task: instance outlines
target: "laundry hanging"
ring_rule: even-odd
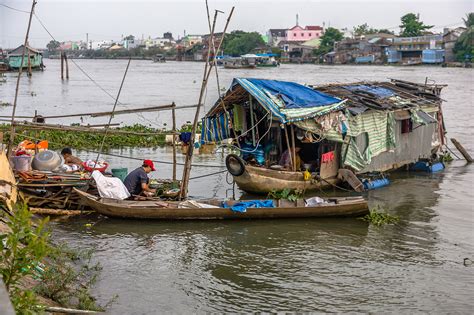
[[[221,113],[220,115],[211,117],[206,117],[202,119],[202,123],[201,142],[216,142],[221,141],[230,137],[229,122],[226,113]]]

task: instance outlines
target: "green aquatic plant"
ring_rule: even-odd
[[[15,139],[16,144],[24,140],[32,140],[39,139],[49,141],[49,148],[54,150],[63,148],[65,146],[77,149],[96,149],[101,146],[104,135],[101,133],[95,133],[79,131],[63,130],[29,130],[20,126],[15,129],[17,133]],[[105,149],[128,147],[155,147],[165,145],[165,135],[162,130],[157,129],[138,124],[116,128],[112,130],[128,131],[136,133],[145,133],[151,135],[127,134],[119,134],[109,133],[104,144]],[[6,142],[9,137],[10,126],[3,123],[0,127],[0,132],[4,132],[4,138]]]
[[[282,199],[292,201],[296,201],[302,197],[303,193],[301,190],[294,190],[286,188],[287,189],[279,190],[272,190],[268,193],[267,198],[268,199],[277,199],[275,200]]]
[[[445,152],[445,153],[439,156],[439,161],[444,162],[442,163],[452,162],[453,160],[453,158],[449,152]]]
[[[365,215],[361,219],[370,223],[376,226],[381,226],[387,224],[394,224],[398,222],[399,221],[399,217],[398,216],[394,216],[387,213],[379,206],[376,206],[378,207],[369,210],[369,214]]]

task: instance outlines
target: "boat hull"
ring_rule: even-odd
[[[361,216],[369,213],[367,202],[362,198],[349,199],[344,198],[340,199],[337,204],[325,204],[311,207],[297,206],[298,202],[292,202],[284,200],[276,201],[278,206],[274,208],[248,208],[246,212],[242,213],[233,211],[227,208],[177,208],[178,202],[175,202],[176,207],[160,207],[153,201],[134,201],[103,199],[91,195],[81,191],[76,190],[81,197],[82,202],[89,206],[99,213],[106,216],[111,217],[134,219],[182,220],[204,220],[227,219],[233,220],[244,219],[268,219],[291,218],[332,217],[342,217]]]
[[[237,176],[233,176],[234,180],[240,189],[249,193],[266,194],[274,190],[280,191],[286,189],[306,191],[311,191],[329,188],[338,183],[338,177],[328,178],[324,181],[308,180],[304,180],[304,176],[302,172],[298,172],[280,171],[246,165],[244,174]]]

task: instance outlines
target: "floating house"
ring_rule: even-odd
[[[217,142],[230,138],[237,139],[234,146],[242,152],[239,157],[229,155],[226,160],[227,169],[242,190],[254,193],[267,193],[273,190],[291,189],[312,190],[331,187],[343,178],[345,174],[361,177],[397,169],[424,159],[429,160],[434,158],[445,142],[445,133],[441,105],[440,93],[444,85],[426,85],[397,80],[386,82],[366,82],[335,84],[320,86],[305,86],[292,82],[246,78],[236,78],[227,92],[220,98],[203,119],[201,142]]]
[[[43,55],[40,51],[27,46],[25,50],[24,44],[13,50],[8,53],[8,64],[11,69],[18,69],[21,65],[22,55],[25,55],[22,67],[27,69],[30,65],[32,69],[43,69],[44,65],[43,64]]]

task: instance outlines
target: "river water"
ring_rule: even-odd
[[[357,219],[291,220],[275,220],[240,222],[161,222],[116,220],[96,216],[53,221],[53,238],[76,248],[96,248],[94,260],[101,263],[103,270],[94,291],[102,304],[117,293],[119,297],[109,310],[112,314],[151,314],[168,313],[313,311],[320,312],[397,312],[472,313],[474,306],[474,265],[463,265],[464,258],[474,260],[473,166],[456,159],[443,172],[436,174],[392,174],[390,187],[369,192],[367,196],[372,207],[379,206],[400,218],[400,223],[377,228]],[[469,69],[426,67],[283,65],[279,68],[251,70],[219,70],[221,88],[228,88],[233,77],[246,76],[294,81],[312,84],[395,78],[425,83],[425,78],[450,85],[443,90],[445,120],[449,137],[457,138],[472,154],[474,147],[471,136],[473,128],[474,72]],[[35,110],[44,115],[112,110],[113,100],[82,74],[74,65],[70,65],[71,79],[61,83],[59,61],[46,60],[47,71],[34,73],[32,79],[22,79],[17,114],[31,116]],[[166,104],[173,101],[179,106],[197,103],[204,63],[168,63],[160,64],[133,60],[120,98],[123,108]],[[116,95],[126,64],[124,60],[75,60],[102,87],[112,95]],[[190,194],[197,197],[223,197],[232,195],[224,174],[191,180]],[[157,127],[170,126],[170,112],[116,116],[115,121],[129,123],[139,122]],[[113,150],[116,154],[167,161],[171,159],[171,148]],[[6,82],[0,84],[0,101],[13,101],[16,74],[7,74]],[[223,156],[196,156],[196,163],[223,166]],[[206,97],[206,108],[212,105],[218,94],[215,79],[211,78]],[[138,161],[107,157],[112,164],[133,168],[138,166]],[[159,164],[155,176],[165,178],[171,175],[171,165]],[[192,177],[218,171],[223,168],[194,167]],[[178,113],[178,125],[193,118],[193,109]],[[10,115],[11,107],[0,107],[0,115]],[[84,123],[99,123],[105,120],[85,119]],[[79,156],[86,158],[88,153],[80,150]]]

